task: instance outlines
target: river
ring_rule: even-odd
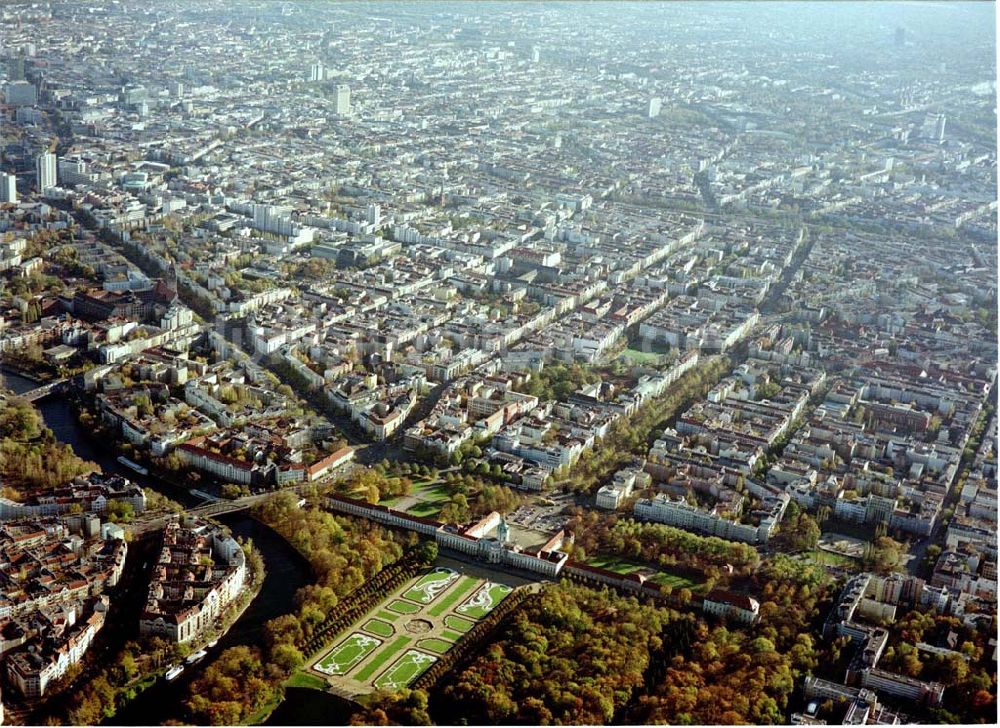
[[[236,535],[252,539],[263,558],[267,572],[260,593],[228,632],[210,652],[210,657],[229,647],[260,644],[263,625],[270,619],[292,611],[295,591],[311,581],[310,569],[304,558],[270,528],[242,513],[234,513],[219,518]],[[59,395],[53,395],[36,403],[37,408],[57,439],[71,446],[79,457],[97,463],[104,472],[121,474],[144,487],[156,490],[186,506],[195,505],[202,501],[185,490],[148,476],[136,473],[118,463],[114,453],[99,448],[76,419],[68,401]],[[168,720],[190,721],[183,704],[187,686],[199,675],[207,660],[188,670],[172,683],[160,680],[117,713],[106,725],[156,725]],[[333,725],[347,723],[352,711],[349,703],[335,696],[308,689],[289,689],[285,701],[276,709],[268,723],[272,725]],[[19,394],[37,387],[37,383],[6,372],[2,384]]]

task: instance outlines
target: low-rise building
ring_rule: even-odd
[[[705,613],[733,620],[748,625],[754,625],[759,619],[759,602],[755,599],[746,595],[720,589],[714,589],[705,596],[703,603],[703,609]]]

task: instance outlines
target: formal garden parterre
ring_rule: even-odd
[[[322,684],[355,695],[364,695],[376,689],[398,689],[410,685],[442,656],[446,654],[482,619],[513,591],[513,587],[499,581],[461,573],[453,568],[435,566],[418,574],[387,594],[383,599],[310,657],[302,674],[322,679]]]

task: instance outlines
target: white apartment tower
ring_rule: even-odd
[[[648,111],[648,118],[652,119],[657,117],[660,113],[662,104],[661,98],[655,97],[650,99]]]
[[[0,173],[0,202],[5,203],[17,203],[16,176],[12,174]]]
[[[335,113],[339,116],[348,116],[351,112],[351,94],[349,86],[345,84],[338,84],[336,88]]]
[[[56,155],[50,152],[44,152],[38,156],[36,163],[36,179],[37,189],[39,193],[43,193],[47,189],[56,186],[57,182],[57,166]]]

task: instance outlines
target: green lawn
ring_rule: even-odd
[[[429,484],[424,480],[421,484],[414,480],[414,488],[411,496],[419,501],[405,512],[415,516],[428,518],[436,516],[451,497],[442,482]]]
[[[422,518],[436,518],[443,508],[443,503],[420,501],[404,511],[410,515]]]
[[[391,622],[395,621],[400,615],[387,611],[381,610],[375,613],[375,617],[384,621]]]
[[[387,638],[392,636],[395,632],[392,625],[377,619],[371,619],[363,625],[363,629],[378,636]]]
[[[315,664],[315,670],[332,675],[343,675],[357,665],[369,654],[382,645],[382,641],[356,631],[328,653]]]
[[[439,603],[432,608],[428,612],[430,616],[437,617],[449,610],[477,584],[478,580],[468,576],[462,578],[461,582],[450,590],[446,597]]]
[[[658,364],[664,354],[651,351],[647,352],[631,348],[626,348],[621,356],[631,360],[639,364]]]
[[[668,574],[663,572],[659,572],[651,578],[651,581],[662,586],[668,586],[674,589],[686,588],[691,589],[698,586],[698,582],[682,576],[673,574]]]
[[[483,617],[490,612],[511,592],[512,588],[506,585],[487,582],[455,611],[477,620]]]
[[[813,552],[809,553],[809,557],[816,563],[826,565],[846,567],[856,567],[858,564],[858,559],[840,554],[816,548]]]
[[[410,642],[410,638],[406,636],[400,636],[383,649],[364,667],[353,676],[354,679],[363,682],[367,680],[381,667],[390,659]]]
[[[449,630],[444,630],[441,634],[441,638],[454,642],[458,642],[462,637],[462,635],[456,632]]]
[[[326,681],[314,675],[303,672],[296,672],[285,682],[285,687],[290,687],[307,688],[321,690],[325,690],[328,686]]]
[[[444,621],[446,626],[460,633],[465,633],[472,629],[474,622],[454,615],[446,615]]]
[[[420,610],[420,607],[409,602],[397,599],[387,605],[387,608],[400,614],[414,614]]]
[[[449,650],[453,645],[451,643],[441,639],[435,638],[428,638],[419,641],[416,646],[420,648],[436,654],[443,654]]]
[[[406,599],[423,604],[429,604],[448,589],[451,585],[459,579],[460,575],[452,569],[436,568],[422,577],[402,595]]]
[[[394,689],[408,685],[436,661],[435,657],[413,650],[409,650],[374,682],[375,688]]]
[[[624,575],[648,570],[652,568],[616,556],[600,555],[590,558],[585,562],[590,565]],[[653,569],[656,573],[649,577],[651,581],[663,586],[669,586],[675,589],[695,587],[698,583],[686,577]]]
[[[602,555],[593,557],[587,559],[586,563],[593,566],[615,572],[621,574],[628,574],[640,570],[642,566],[633,562],[613,556]]]

